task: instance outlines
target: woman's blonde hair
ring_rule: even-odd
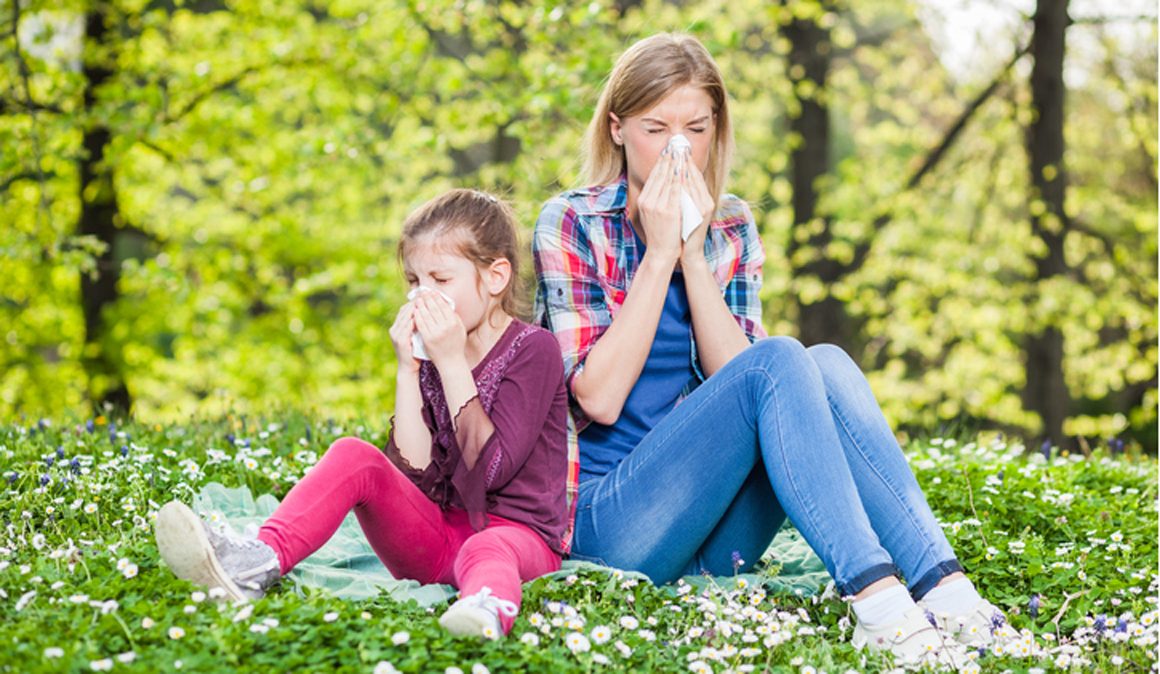
[[[511,266],[510,280],[499,298],[501,310],[510,316],[519,317],[526,315],[523,299],[523,281],[519,273],[519,247],[518,220],[512,208],[504,201],[489,193],[468,189],[453,189],[425,203],[409,215],[404,221],[398,251],[400,261],[404,261],[409,250],[422,239],[438,241],[451,251],[473,262],[479,271],[484,271],[497,259],[506,258]]]
[[[711,146],[705,176],[707,187],[717,203],[724,190],[730,170],[734,149],[733,133],[728,107],[728,96],[720,70],[708,51],[694,36],[686,34],[662,33],[638,41],[619,57],[598,102],[585,136],[584,182],[589,185],[603,185],[615,182],[626,169],[625,149],[612,141],[609,112],[622,119],[644,113],[681,86],[690,85],[704,90],[710,97],[715,115],[715,137]]]

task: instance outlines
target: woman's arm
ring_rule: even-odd
[[[699,171],[694,169],[687,172],[686,184],[691,196],[702,210],[704,222],[693,233],[685,243],[681,253],[681,265],[684,273],[699,361],[703,374],[709,377],[751,344],[750,337],[742,327],[720,288],[704,252],[704,244],[716,206]],[[759,287],[764,253],[751,222],[751,216],[745,208],[745,235],[741,240],[742,248],[734,276],[731,292],[743,294],[748,314],[761,315],[756,288],[748,288],[755,276]],[[746,240],[751,238],[756,242],[756,246]],[[744,284],[744,290],[737,289]]]
[[[696,337],[697,353],[704,376],[710,376],[750,345],[750,341],[728,307],[703,253],[697,261],[690,264],[682,262],[694,333]]]
[[[648,251],[642,259],[621,309],[606,331],[589,351],[584,367],[572,381],[572,394],[590,420],[607,425],[615,423],[630,393],[635,386],[649,354],[663,308],[676,259],[665,259]]]

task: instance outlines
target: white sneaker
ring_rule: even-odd
[[[503,633],[499,618],[500,612],[509,617],[517,616],[518,607],[512,602],[491,596],[491,589],[485,585],[478,593],[458,599],[440,618],[438,623],[451,634],[457,636],[482,636],[489,639],[500,639]]]
[[[926,665],[941,665],[958,669],[966,663],[967,659],[960,645],[941,631],[923,608],[915,605],[902,618],[884,626],[866,626],[859,622],[854,629],[851,643],[858,650],[868,647],[876,651],[892,653],[897,665],[908,668]]]
[[[240,536],[226,525],[216,530],[201,519],[187,506],[177,501],[171,501],[162,507],[158,516],[155,534],[160,555],[175,576],[210,589],[220,588],[231,601],[243,603],[251,599],[260,599],[268,588],[277,583],[280,577],[280,565],[274,550],[260,540]]]
[[[981,600],[971,610],[957,614],[935,614],[935,622],[943,631],[964,646],[970,648],[989,648],[995,645],[1004,645],[1017,642],[1020,636],[1018,632],[1008,624],[1006,616],[1002,611],[986,600]]]

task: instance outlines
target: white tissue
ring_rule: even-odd
[[[430,360],[426,351],[420,335],[417,331],[413,331],[411,338],[413,357],[422,360]],[[445,298],[454,310],[454,304],[453,300],[441,291],[424,286],[419,286],[409,291],[407,295],[408,301],[413,300],[419,293],[424,291],[437,292]]]
[[[682,190],[681,199],[682,221],[682,240],[687,241],[692,232],[704,221],[695,203],[687,191]],[[683,134],[676,134],[670,140],[668,146],[669,152],[676,152],[683,149],[687,152],[691,152],[691,144]]]

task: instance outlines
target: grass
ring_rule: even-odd
[[[0,466],[6,484],[0,502],[5,530],[0,537],[0,672],[175,671],[504,672],[724,672],[890,672],[889,658],[856,652],[849,643],[852,613],[840,598],[783,596],[767,591],[760,580],[777,575],[777,565],[762,563],[757,583],[717,577],[697,584],[659,588],[621,574],[594,573],[526,583],[524,605],[511,636],[499,643],[450,638],[435,622],[440,609],[378,597],[356,603],[293,583],[244,608],[217,604],[161,567],[150,526],[160,504],[174,497],[189,503],[202,485],[212,481],[282,495],[336,437],[353,434],[382,445],[385,422],[323,421],[295,411],[262,418],[190,419],[187,424],[161,425],[66,419],[0,426]],[[930,502],[967,570],[984,595],[1005,610],[1023,638],[1015,653],[979,653],[969,669],[990,672],[1143,672],[1157,669],[1157,463],[1150,457],[1096,450],[1091,457],[1032,454],[996,438],[959,438],[912,441],[904,448]]]

